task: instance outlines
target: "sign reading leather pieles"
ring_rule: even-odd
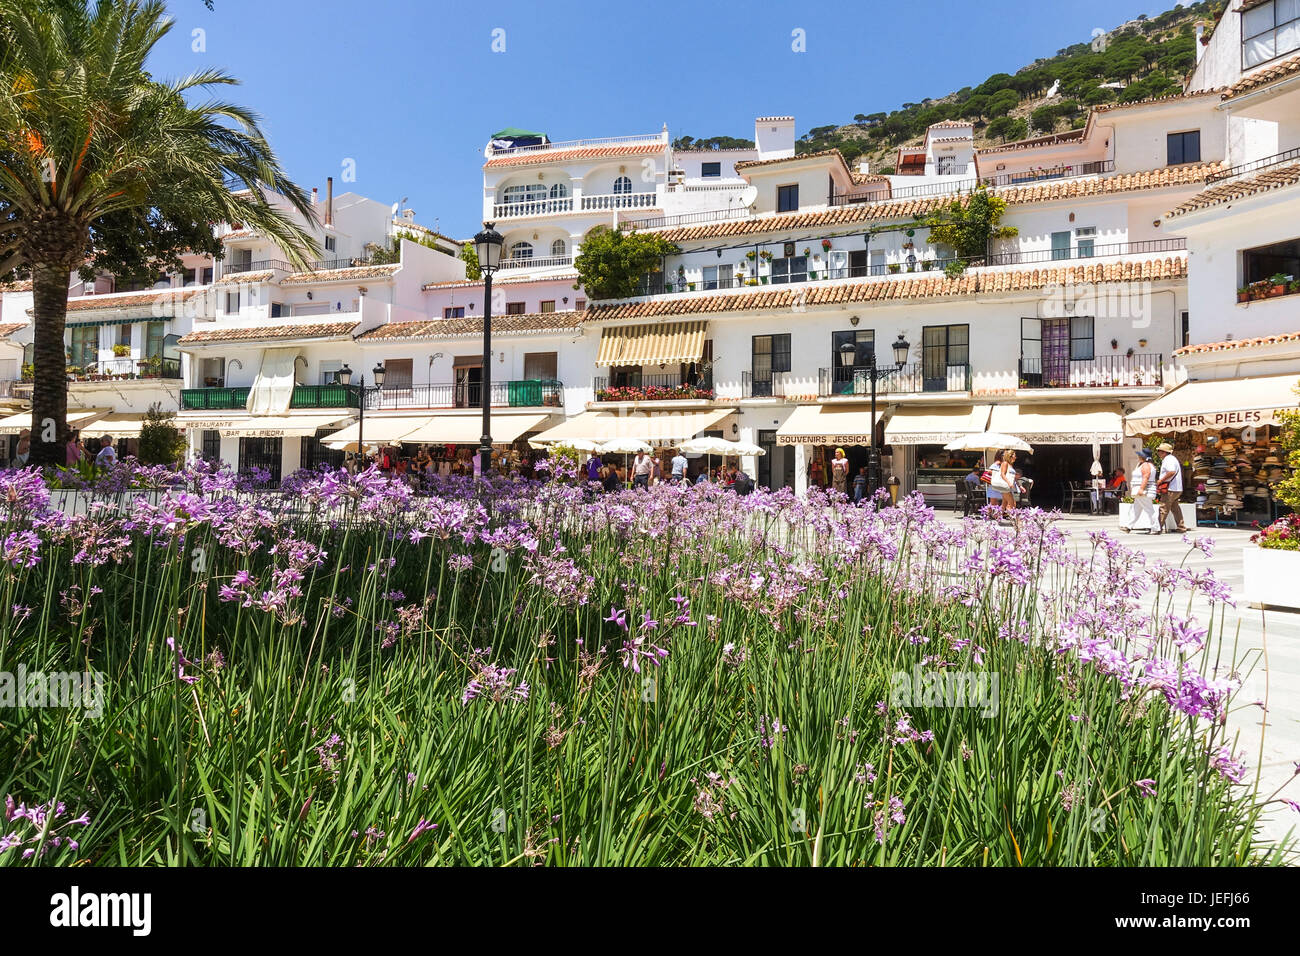
[[[1153,432],[1198,431],[1261,426],[1279,424],[1279,413],[1296,409],[1272,408],[1198,413],[1144,418],[1140,414],[1133,416],[1132,421]]]
[[[872,442],[871,436],[867,434],[853,434],[783,435],[777,434],[777,445],[800,445],[804,444],[823,445],[854,445],[869,446]]]

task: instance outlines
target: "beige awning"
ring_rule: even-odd
[[[403,443],[466,444],[478,445],[482,435],[482,421],[478,415],[466,415],[456,416],[445,415],[441,416],[426,416],[422,425],[401,437]],[[494,445],[514,442],[523,435],[542,427],[549,419],[550,415],[540,414],[510,415],[493,414],[490,427]],[[366,421],[365,437],[369,444],[370,421]]]
[[[1013,404],[994,405],[988,428],[990,432],[1006,434],[1022,438],[1032,445],[1117,444],[1123,441],[1123,425],[1122,410],[1118,403],[1088,403],[1019,405]]]
[[[618,438],[638,439],[651,443],[668,443],[690,439],[704,431],[715,429],[725,419],[734,414],[734,409],[712,409],[692,411],[636,412],[625,414],[601,411],[586,411],[532,438],[533,442],[539,444],[574,439],[603,442]]]
[[[175,422],[177,428],[186,429],[217,430],[223,437],[302,437],[314,435],[317,430],[351,418],[352,414],[341,414],[336,412],[316,415],[261,416],[233,414],[223,416],[209,415],[188,417],[178,416]]]
[[[1125,424],[1131,434],[1142,434],[1252,427],[1280,424],[1279,412],[1296,410],[1300,405],[1300,399],[1295,390],[1300,382],[1300,375],[1294,374],[1188,382],[1157,398],[1128,417]]]
[[[367,418],[362,429],[358,422],[354,422],[324,439],[326,445],[332,448],[339,449],[355,445],[362,433],[368,445],[398,442],[406,435],[416,430],[430,421],[430,416],[425,414],[417,416],[396,416]]]
[[[94,422],[87,430],[95,436],[109,435],[117,439],[139,437],[145,420],[144,415],[118,414],[112,414]]]
[[[873,427],[874,423],[870,410],[838,405],[806,405],[797,407],[785,423],[776,430],[777,445],[813,444],[818,445],[854,445],[869,446],[872,442]],[[875,421],[883,415],[884,409],[879,408]]]
[[[112,412],[112,408],[92,408],[88,409],[67,409],[66,420],[70,429],[79,430],[88,426]],[[0,434],[11,435],[19,434],[23,430],[32,428],[32,412],[28,410],[10,415],[0,419]]]
[[[609,327],[603,328],[596,366],[631,366],[660,365],[698,362],[703,358],[707,321],[688,321]]]
[[[886,426],[884,443],[891,445],[943,445],[965,435],[982,433],[987,430],[990,411],[990,405],[952,405],[954,406],[898,407]]]

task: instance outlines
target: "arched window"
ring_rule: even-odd
[[[531,243],[526,241],[521,241],[514,244],[511,248],[511,259],[531,259],[533,256],[533,247]]]
[[[613,194],[630,194],[632,190],[632,184],[630,179],[626,176],[620,176],[614,181]]]
[[[567,184],[562,182],[554,183],[550,188],[549,195],[551,199],[560,199],[569,197],[569,188]]]
[[[566,255],[566,242],[562,239],[557,239],[552,242],[550,253],[552,257],[561,257]]]

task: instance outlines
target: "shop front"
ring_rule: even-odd
[[[957,500],[957,482],[962,481],[984,456],[978,452],[947,452],[944,446],[962,437],[986,431],[990,410],[987,404],[965,404],[946,406],[904,406],[896,409],[885,428],[885,440],[891,450],[895,476],[900,480],[900,495],[920,491],[931,506],[953,506]]]
[[[797,407],[775,433],[777,447],[793,448],[794,487],[797,493],[803,494],[811,487],[831,488],[834,478],[832,463],[836,449],[842,448],[849,463],[845,491],[851,493],[853,476],[868,466],[873,430],[879,429],[883,420],[883,408],[879,409],[874,420],[869,409],[851,405],[806,405]],[[881,472],[885,481],[893,471],[891,456],[882,453]]]
[[[1290,474],[1279,433],[1282,413],[1298,410],[1300,398],[1295,392],[1300,374],[1187,382],[1129,416],[1126,423],[1129,433],[1143,437],[1149,446],[1159,440],[1169,441],[1184,469],[1184,500],[1195,504],[1198,526],[1229,526],[1269,522],[1287,507],[1276,500],[1275,486]]]
[[[1017,471],[1033,481],[1031,500],[1036,507],[1058,508],[1067,500],[1069,482],[1084,483],[1090,482],[1092,461],[1099,459],[1108,478],[1119,464],[1119,447],[1124,442],[1123,411],[1117,402],[1082,403],[1001,404],[993,406],[989,431],[1023,438],[1034,450],[1032,454],[1017,456]]]

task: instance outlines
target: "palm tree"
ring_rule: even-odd
[[[205,70],[176,81],[158,82],[146,70],[147,57],[172,26],[162,0],[0,0],[0,276],[31,276],[34,300],[34,378],[31,462],[62,463],[67,403],[64,336],[70,274],[99,268],[155,276],[164,268],[178,268],[181,251],[221,253],[212,228],[215,223],[240,223],[268,235],[299,267],[318,254],[313,237],[267,197],[276,192],[307,221],[315,221],[308,195],[286,177],[251,111],[209,98],[193,105],[187,99],[237,81],[221,71]]]

